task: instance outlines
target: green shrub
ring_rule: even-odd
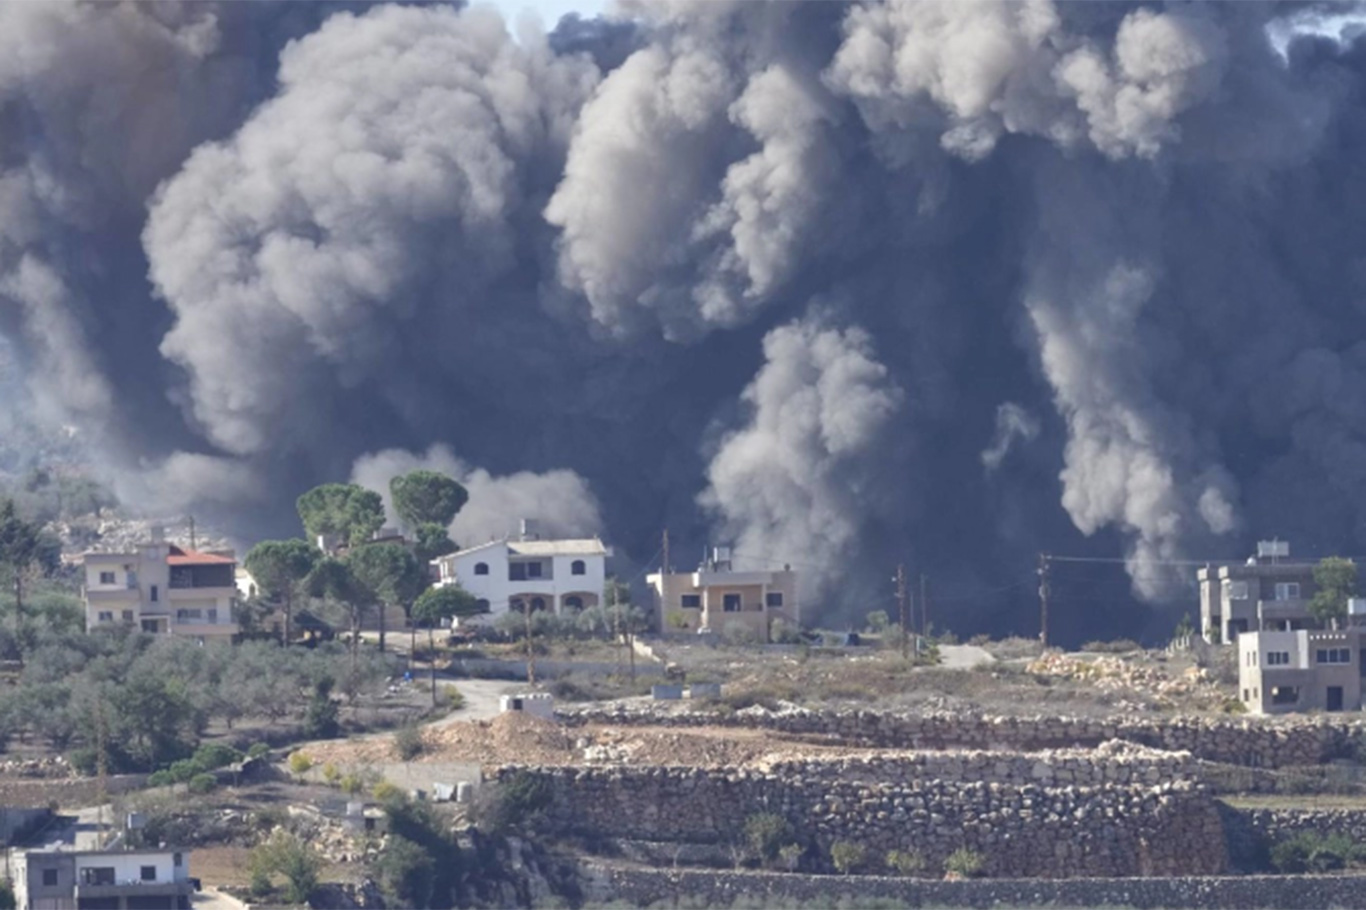
[[[985,864],[984,858],[980,853],[965,847],[956,850],[947,857],[944,864],[945,873],[964,878],[972,878],[981,875]]]
[[[524,825],[540,813],[550,803],[551,793],[548,782],[541,778],[520,770],[489,786],[482,787],[477,793],[472,815],[477,826],[490,833],[499,833]]]
[[[217,780],[215,776],[209,773],[199,773],[188,780],[188,788],[190,792],[198,794],[208,793],[217,788]]]
[[[1270,850],[1271,863],[1276,870],[1284,874],[1324,873],[1342,870],[1349,865],[1356,865],[1366,858],[1363,846],[1356,843],[1351,836],[1341,833],[1324,835],[1313,832],[1303,832],[1293,837],[1276,844]]]
[[[225,744],[219,743],[203,744],[195,753],[192,760],[200,766],[201,770],[212,770],[239,762],[243,759],[242,753]]]
[[[1220,704],[1219,709],[1222,713],[1234,715],[1247,713],[1246,705],[1238,698],[1230,697],[1224,699]]]
[[[168,770],[160,770],[152,774],[148,779],[148,786],[153,787],[164,787],[173,785],[176,782]]]
[[[923,856],[917,852],[911,851],[892,850],[886,855],[885,864],[891,870],[903,876],[917,876],[925,871],[927,864]]]
[[[329,786],[337,786],[342,776],[341,772],[334,763],[329,762],[324,764],[321,770],[321,774],[325,783]]]
[[[172,780],[177,783],[186,783],[196,776],[209,770],[192,758],[173,762],[167,770]]]
[[[394,734],[395,751],[402,760],[409,761],[418,757],[424,750],[424,744],[421,732],[417,727],[405,727]]]
[[[310,845],[294,835],[281,831],[251,851],[248,861],[253,892],[260,886],[264,886],[264,893],[271,891],[271,876],[279,873],[286,881],[285,898],[288,903],[305,904],[317,886],[319,873],[323,864],[321,858]]]
[[[795,872],[800,864],[802,856],[805,851],[799,844],[793,843],[789,843],[779,848],[778,855],[784,867],[791,872]]]
[[[886,629],[890,623],[890,619],[886,610],[877,610],[869,613],[866,618],[867,629],[874,633],[880,633]]]
[[[294,752],[289,756],[288,765],[291,772],[297,775],[302,775],[306,773],[313,767],[313,763],[310,757],[302,752]]]
[[[465,705],[465,699],[463,694],[454,684],[447,684],[439,687],[437,698],[437,707],[450,711],[461,710]]]
[[[388,780],[381,780],[372,788],[372,794],[375,800],[382,803],[388,803],[394,800],[404,798],[404,792],[399,786]]]
[[[748,817],[744,825],[745,842],[755,857],[766,863],[777,860],[780,849],[792,839],[791,828],[786,819],[774,813],[758,813]]]
[[[353,774],[347,774],[340,779],[340,787],[343,792],[349,795],[353,795],[361,792],[364,788],[364,783],[359,775]]]
[[[847,874],[860,868],[866,860],[866,850],[862,844],[848,841],[835,841],[830,848],[831,860],[837,871],[843,874]]]
[[[268,755],[271,750],[269,745],[263,742],[256,742],[249,747],[246,754],[247,758],[252,759],[262,758]]]

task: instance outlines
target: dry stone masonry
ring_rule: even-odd
[[[1028,752],[1051,749],[1092,748],[1114,739],[1171,752],[1185,752],[1207,761],[1271,768],[1315,764],[1354,752],[1366,736],[1366,723],[1337,720],[1276,721],[1264,718],[1231,720],[1190,717],[1138,718],[1009,717],[953,713],[897,714],[866,710],[811,710],[789,705],[776,712],[757,706],[734,712],[698,710],[664,710],[617,705],[609,707],[596,706],[559,712],[560,719],[567,724],[643,724],[665,726],[732,726],[769,729],[795,737],[809,737],[876,748],[941,751],[957,749]]]
[[[964,847],[982,854],[987,874],[997,877],[1043,877],[1219,874],[1228,867],[1222,825],[1214,803],[1200,786],[1184,780],[1154,785],[1052,786],[921,780],[902,784],[833,780],[820,768],[813,776],[791,767],[781,776],[754,771],[720,771],[685,768],[504,767],[496,774],[526,773],[545,782],[551,798],[543,822],[553,833],[602,838],[638,838],[692,843],[741,842],[746,820],[757,813],[780,813],[808,845],[808,863],[828,865],[829,847],[839,840],[862,844],[875,867],[890,850],[915,851],[934,869],[954,851]]]

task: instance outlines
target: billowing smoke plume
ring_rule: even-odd
[[[753,412],[748,425],[726,436],[708,467],[709,485],[699,501],[721,519],[721,529],[734,544],[736,564],[760,569],[795,564],[812,578],[804,589],[809,596],[838,577],[837,567],[846,562],[863,526],[877,512],[882,495],[867,470],[900,403],[901,392],[890,383],[886,368],[873,357],[871,340],[862,330],[826,327],[818,316],[772,330],[764,339],[765,366],[740,396]]]
[[[517,532],[520,519],[532,519],[539,534],[556,537],[582,537],[600,534],[603,529],[598,503],[585,481],[571,470],[555,470],[542,473],[523,472],[496,477],[481,469],[473,469],[454,456],[446,446],[435,445],[421,455],[401,450],[385,450],[360,457],[354,466],[350,480],[382,494],[390,523],[398,524],[398,517],[393,511],[388,482],[395,476],[417,469],[437,470],[460,481],[470,497],[449,528],[453,540],[464,547]]]
[[[888,605],[888,568],[901,560],[929,575],[946,624],[960,631],[1030,629],[1033,563],[1040,550],[1126,559],[1134,593],[1153,604],[1191,596],[1176,559],[1240,555],[1258,535],[1289,537],[1299,553],[1360,552],[1366,545],[1366,310],[1358,212],[1366,201],[1366,45],[1336,24],[1339,39],[1308,36],[1322,9],[1274,4],[1060,4],[1048,0],[819,4],[640,1],[615,21],[570,19],[549,35],[511,35],[491,9],[250,4],[12,4],[0,9],[0,327],[25,378],[24,417],[79,425],[126,498],[163,511],[180,506],[212,510],[241,537],[293,530],[292,501],[307,485],[354,476],[383,490],[391,465],[441,465],[465,479],[473,495],[454,532],[462,543],[505,532],[524,514],[553,532],[601,533],[637,563],[649,559],[665,526],[681,550],[730,541],[742,557],[795,565],[817,580],[812,608],[836,621]],[[1055,616],[1077,637],[1142,631],[1144,613],[1128,595],[1069,599],[1060,579]]]

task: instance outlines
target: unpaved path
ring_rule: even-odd
[[[941,661],[940,666],[949,669],[971,669],[983,663],[995,663],[997,659],[984,648],[972,645],[939,645],[939,653]]]

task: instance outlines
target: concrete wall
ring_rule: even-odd
[[[907,907],[979,908],[984,907],[1083,907],[1180,908],[1186,910],[1316,910],[1331,906],[1343,910],[1366,910],[1366,876],[1277,876],[1187,877],[1158,879],[982,880],[955,882],[873,876],[842,877],[749,872],[644,869],[591,865],[583,869],[587,901],[644,907],[657,903],[674,907],[684,900],[689,907],[786,906],[802,903],[817,906],[881,899]]]
[[[1121,740],[1173,752],[1185,751],[1202,760],[1266,768],[1317,764],[1354,750],[1357,739],[1366,733],[1366,723],[1337,718],[1288,720],[1175,717],[1104,719],[1057,717],[999,717],[954,713],[900,714],[863,710],[811,710],[795,708],[772,713],[757,706],[736,712],[696,711],[661,712],[618,705],[613,707],[563,708],[558,715],[566,724],[601,723],[620,725],[641,724],[665,726],[730,726],[771,729],[795,736],[811,736],[853,745],[881,748],[930,750],[971,749],[999,751],[1034,751],[1046,749],[1093,748],[1109,740]]]
[[[994,876],[1043,877],[1216,874],[1228,867],[1222,824],[1214,802],[1200,787],[1184,781],[1147,786],[1062,787],[1016,786],[981,782],[917,781],[907,784],[863,783],[814,777],[680,768],[507,767],[495,776],[518,772],[543,780],[552,798],[542,821],[548,833],[596,838],[634,838],[698,843],[739,842],[747,819],[763,812],[782,814],[809,848],[810,862],[828,865],[829,846],[842,839],[862,844],[876,864],[891,850],[916,851],[936,869],[952,851],[965,847],[983,854],[986,872]]]

